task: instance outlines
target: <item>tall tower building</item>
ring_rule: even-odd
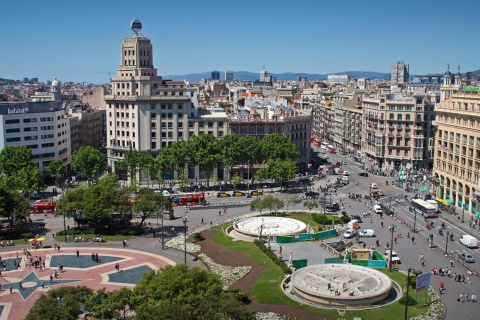
[[[111,80],[112,94],[105,96],[106,108],[107,142],[107,155],[108,165],[115,171],[115,161],[122,160],[126,151],[133,150],[144,152],[149,152],[155,155],[163,148],[176,141],[188,139],[188,117],[195,118],[197,114],[197,108],[193,102],[196,98],[195,92],[183,81],[167,81],[158,76],[153,61],[153,47],[149,39],[139,34],[141,27],[141,22],[135,19],[132,23],[132,30],[136,33],[123,40],[120,51],[121,63],[115,75]]]
[[[394,84],[398,84],[407,83],[409,79],[409,65],[404,63],[403,61],[398,61],[394,64],[392,64],[391,71],[391,80]]]
[[[233,71],[225,71],[225,80],[226,82],[230,82],[233,81]]]
[[[220,80],[220,72],[215,70],[211,72],[211,79],[214,80]]]
[[[260,72],[260,82],[264,82],[267,81],[268,73],[265,69],[265,66],[263,66],[263,68]]]

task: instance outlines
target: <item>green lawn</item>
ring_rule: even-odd
[[[270,269],[255,281],[252,291],[252,295],[254,299],[261,303],[268,304],[288,304],[315,313],[335,318],[339,318],[351,320],[355,317],[372,320],[389,320],[404,319],[404,314],[405,306],[397,302],[384,307],[369,310],[347,311],[344,316],[339,316],[338,310],[319,309],[312,307],[300,305],[299,303],[288,298],[280,289],[280,284],[284,276],[280,268],[273,263],[264,253],[252,243],[241,241],[234,242],[231,238],[224,234],[223,229],[217,228],[218,232],[214,239],[215,242],[228,248],[234,251],[247,251],[255,262],[265,266]],[[424,293],[422,292],[419,296],[418,306],[408,306],[408,318],[419,315],[428,311],[428,306],[429,300],[427,295],[427,306],[424,306]],[[389,272],[388,269],[376,269],[386,274],[393,280],[400,284],[405,290],[406,276],[398,271]],[[312,219],[307,217],[299,219],[308,224],[315,225]],[[409,292],[409,296],[415,298],[415,290],[410,288]]]

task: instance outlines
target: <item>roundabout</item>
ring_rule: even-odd
[[[232,238],[237,236],[252,241],[256,239],[267,239],[272,236],[274,237],[278,235],[292,235],[307,232],[307,225],[301,221],[289,218],[264,216],[266,217],[255,217],[243,219],[235,223],[228,233]]]

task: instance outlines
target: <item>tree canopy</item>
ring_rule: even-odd
[[[13,190],[21,190],[25,193],[36,191],[40,191],[44,188],[43,177],[36,163],[32,162],[32,154],[31,150],[24,146],[5,146],[0,153],[0,182],[6,185]]]
[[[8,219],[10,226],[13,226],[14,220],[17,219],[25,219],[27,215],[27,211],[29,206],[29,200],[23,195],[19,191],[9,189],[9,187],[3,184],[0,184],[0,216]]]
[[[89,146],[85,146],[87,147],[82,147],[74,152],[72,155],[72,165],[75,172],[81,174],[84,178],[91,179],[98,176],[100,172],[102,172],[104,167],[106,163],[104,155],[98,150]]]

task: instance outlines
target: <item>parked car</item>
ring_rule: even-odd
[[[396,262],[400,263],[400,258],[396,252],[394,251],[392,251],[392,262]],[[384,255],[385,259],[386,260],[388,261],[390,250],[386,250]]]
[[[353,220],[357,220],[360,224],[361,223],[363,222],[360,216],[358,215],[354,215],[353,218]]]
[[[344,170],[343,173],[344,176],[349,176],[350,175],[348,171]]]
[[[475,261],[472,255],[465,253],[460,253],[459,255],[459,259],[463,260],[468,263],[474,263]]]
[[[218,191],[217,196],[218,198],[225,197],[230,197],[230,194],[227,193],[223,191],[219,192]]]
[[[372,229],[365,229],[361,231],[359,235],[361,237],[375,237],[374,230]]]
[[[355,237],[355,236],[357,233],[358,232],[354,229],[349,229],[344,233],[343,237],[348,239],[351,238]]]
[[[319,193],[314,191],[307,191],[306,193],[305,191],[305,196],[308,197],[314,198],[314,199],[319,197]]]
[[[263,194],[263,192],[259,190],[254,190],[250,192],[250,196],[264,195]]]
[[[367,172],[361,172],[360,174],[359,172],[359,176],[366,177],[368,177],[369,176]]]
[[[392,251],[392,262],[396,262],[400,263],[400,259],[395,251]],[[387,261],[389,258],[389,256],[390,250],[386,250],[385,254],[384,256]]]
[[[232,194],[233,197],[239,197],[247,195],[243,192],[239,191],[234,191]]]
[[[335,165],[337,167],[339,167],[343,164],[341,162],[337,162]]]

